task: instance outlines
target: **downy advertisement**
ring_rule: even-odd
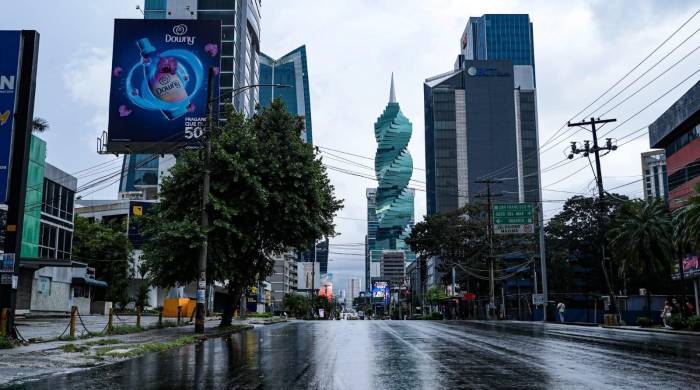
[[[171,152],[180,147],[197,145],[205,130],[207,111],[207,83],[209,68],[213,69],[215,75],[212,94],[215,100],[218,96],[221,37],[221,20],[194,20],[116,19],[114,29],[113,59],[112,63],[107,150],[115,153],[136,152],[161,153]],[[214,108],[218,107],[218,102],[214,102]]]

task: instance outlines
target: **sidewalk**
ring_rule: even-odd
[[[123,335],[110,335],[71,341],[54,341],[34,343],[0,351],[0,386],[20,382],[35,380],[48,375],[64,374],[120,361],[144,353],[144,346],[153,347],[153,350],[187,344],[194,342],[196,337],[217,337],[249,329],[259,325],[252,325],[249,321],[233,320],[232,328],[223,330],[219,329],[220,318],[209,318],[205,323],[205,332],[204,336],[193,334],[193,325],[149,330]],[[56,336],[57,324],[48,323],[44,319],[38,324],[41,328],[32,334],[42,334]],[[99,331],[101,321],[94,317],[87,327],[92,331]],[[24,323],[25,330],[31,334],[28,326],[36,324]],[[146,317],[142,317],[142,327],[148,324],[143,321]]]
[[[600,327],[608,329],[612,329],[625,330],[645,332],[654,333],[659,333],[672,334],[694,336],[700,336],[700,332],[683,330],[677,330],[661,328],[648,328],[636,326],[613,326],[601,325]]]

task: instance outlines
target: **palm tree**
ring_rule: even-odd
[[[616,212],[615,225],[610,231],[611,243],[614,250],[622,260],[620,267],[625,272],[632,270],[644,275],[647,282],[646,297],[647,315],[651,320],[651,300],[650,283],[654,275],[670,266],[673,256],[673,228],[665,202],[659,199],[649,200],[650,201],[636,200],[627,202]]]
[[[697,239],[700,235],[700,182],[695,187],[695,194],[687,199],[684,206],[676,211],[675,215],[679,218],[679,222],[683,221],[682,230],[678,232],[683,234],[683,237],[687,238],[686,244],[690,246],[694,244],[696,245],[700,244]]]
[[[47,120],[43,118],[39,117],[34,117],[33,120],[32,125],[32,129],[33,131],[41,133],[47,131],[50,127],[50,126]]]

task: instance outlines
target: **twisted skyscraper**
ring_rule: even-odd
[[[390,250],[395,257],[397,251],[402,251],[406,262],[414,261],[416,255],[411,253],[404,240],[409,234],[414,222],[414,189],[407,188],[413,172],[413,160],[407,148],[412,132],[412,123],[401,113],[399,104],[396,100],[392,73],[389,102],[383,112],[374,125],[375,135],[378,144],[375,159],[375,169],[379,187],[367,190],[368,206],[367,262],[370,269],[371,277],[379,279],[386,276],[380,264],[384,255]]]

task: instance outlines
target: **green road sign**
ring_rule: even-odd
[[[492,215],[494,234],[525,234],[534,233],[534,220],[533,207],[531,203],[503,203],[492,205]]]

